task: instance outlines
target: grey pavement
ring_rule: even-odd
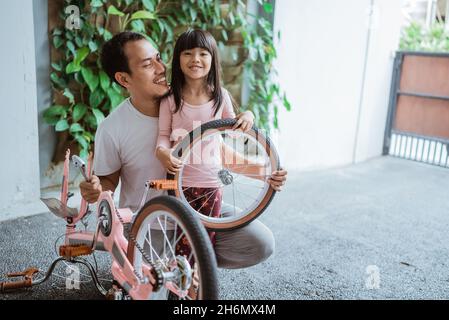
[[[389,157],[381,157],[354,166],[311,172],[289,172],[289,179],[284,191],[277,194],[271,206],[260,218],[274,233],[276,241],[276,253],[266,261],[251,268],[236,270],[219,269],[219,276],[222,299],[441,299],[449,299],[449,170],[442,168]],[[0,223],[0,281],[4,279],[4,273],[18,271],[31,266],[45,269],[56,256],[54,249],[54,241],[64,230],[64,222],[48,213]],[[66,268],[62,266],[56,269],[60,277],[54,276],[46,284],[14,293],[0,295],[0,299],[103,299],[86,276],[82,276],[81,290],[66,290],[65,283]],[[104,253],[96,253],[99,275],[105,285],[111,280],[109,257]]]

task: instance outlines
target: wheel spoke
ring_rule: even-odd
[[[238,181],[234,180],[233,182],[237,183],[238,184],[247,186],[258,189],[262,189],[261,190],[265,188],[263,187],[259,187],[259,186],[246,183],[245,183]]]
[[[162,231],[164,235],[164,254],[165,252],[165,243],[167,243],[171,252],[173,255],[174,257],[175,255],[175,253],[173,249],[170,244],[170,241],[167,236],[166,231],[162,225],[162,223],[160,221],[159,216],[157,219]],[[165,241],[166,240],[168,241]]]
[[[217,190],[216,188],[215,190],[213,190],[212,194],[208,197],[201,207],[197,210],[195,211],[199,212],[200,212],[200,211],[203,207],[209,200],[212,196]]]
[[[206,196],[210,194],[210,193],[214,193],[215,191],[216,190],[211,190],[213,191],[210,191],[206,193],[199,197],[195,198],[190,201],[188,201],[189,204]]]

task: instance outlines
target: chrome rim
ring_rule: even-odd
[[[177,176],[179,195],[180,199],[185,203],[190,211],[200,216],[201,220],[211,223],[228,223],[237,221],[251,213],[261,204],[270,187],[268,179],[277,166],[277,154],[270,149],[270,155],[266,150],[266,138],[254,131],[244,133],[239,130],[226,129],[222,130],[214,129],[206,132],[183,151],[181,159],[183,166]],[[187,199],[185,194],[195,183],[190,177],[195,175],[208,177],[202,187],[210,186],[221,190],[223,195],[223,203],[229,204],[233,208],[218,217],[210,217],[210,213],[201,213],[201,207],[196,208],[192,203],[198,200],[206,201],[214,195],[214,191],[207,192],[196,197]],[[219,144],[226,145],[225,149],[211,146]],[[229,157],[234,151],[240,157]],[[258,172],[253,172],[258,165],[260,167]],[[226,160],[219,162],[219,157]]]

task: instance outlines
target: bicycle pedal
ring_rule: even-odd
[[[26,278],[26,279],[30,278],[36,273],[39,271],[37,268],[29,268],[22,272],[12,273],[7,274],[7,277],[22,277],[22,276]]]
[[[177,182],[176,180],[160,179],[158,180],[154,180],[150,181],[150,188],[157,190],[177,190]]]
[[[0,292],[6,292],[6,291],[18,289],[30,287],[33,285],[32,280],[33,275],[39,271],[37,268],[29,268],[22,272],[12,273],[7,274],[8,279],[9,278],[16,277],[24,277],[24,280],[20,281],[8,282],[0,282]]]
[[[81,244],[78,244],[74,245],[61,245],[59,248],[59,255],[67,259],[69,258],[81,256],[86,255],[92,254],[92,250],[89,246]]]

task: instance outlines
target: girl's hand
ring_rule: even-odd
[[[168,173],[172,174],[176,174],[182,167],[182,162],[178,159],[172,155],[172,149],[170,149],[162,147],[158,147],[156,153],[157,158],[160,160],[163,166],[167,171]]]
[[[235,119],[238,121],[235,124],[232,129],[234,130],[238,128],[239,128],[244,132],[245,132],[249,131],[252,127],[254,123],[254,116],[252,112],[250,111],[246,111],[237,115]]]
[[[287,171],[283,169],[282,169],[278,171],[274,171],[268,180],[269,183],[274,190],[279,192],[280,191],[282,190],[282,185],[283,187],[286,182],[287,178]]]

